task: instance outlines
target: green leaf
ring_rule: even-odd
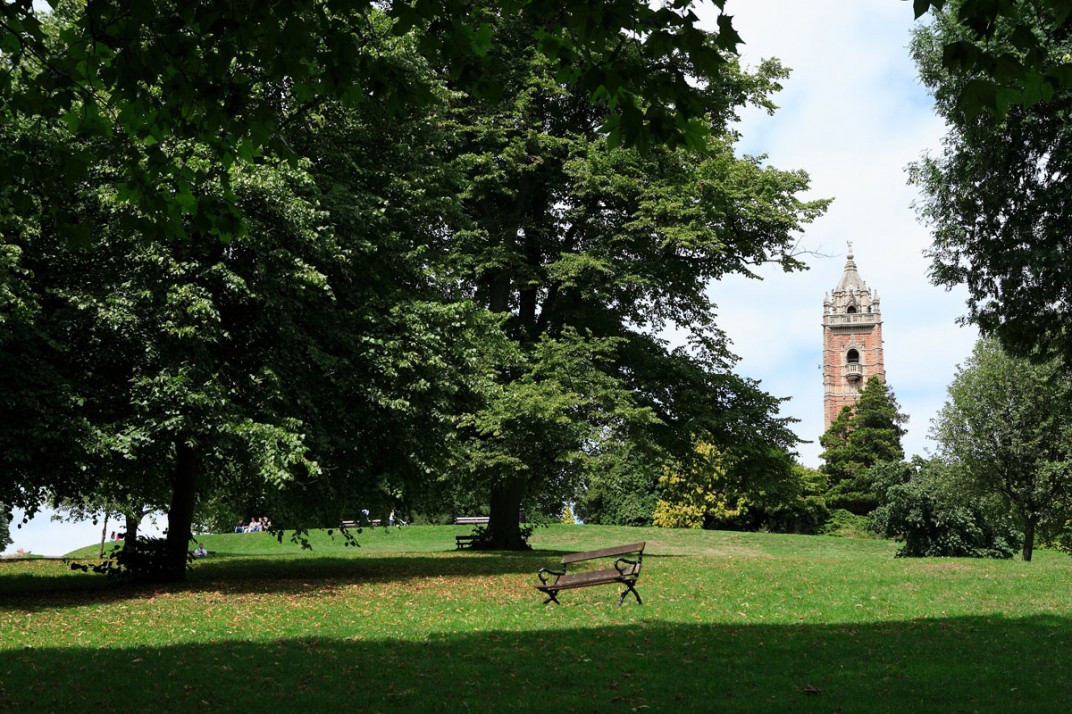
[[[1050,10],[1053,14],[1058,27],[1062,27],[1072,15],[1072,0],[1048,0],[1047,4]]]
[[[1053,95],[1053,88],[1042,75],[1037,72],[1032,71],[1027,74],[1023,81],[1023,102],[1025,106],[1031,106],[1040,102],[1049,101]]]
[[[961,40],[947,44],[943,48],[942,63],[944,67],[953,71],[968,71],[975,67],[979,62],[982,56],[981,52],[974,43],[965,40]]]
[[[997,109],[997,103],[998,85],[991,81],[983,79],[973,79],[966,83],[958,98],[958,107],[970,116],[976,116],[984,111],[992,111]]]
[[[1065,89],[1072,87],[1072,63],[1066,63],[1050,69],[1048,75],[1056,84]]]

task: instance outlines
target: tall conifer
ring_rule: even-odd
[[[877,506],[877,497],[866,474],[869,468],[878,463],[903,460],[904,456],[901,440],[908,417],[902,413],[891,388],[874,375],[867,382],[854,407],[846,406],[819,440],[824,449],[822,456],[825,463],[820,470],[829,478],[830,488],[826,497],[830,508],[843,508],[858,514],[866,514]]]

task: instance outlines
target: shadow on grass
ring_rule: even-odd
[[[185,582],[160,585],[133,585],[111,580],[102,575],[66,572],[69,566],[57,562],[43,567],[36,573],[5,573],[0,567],[0,609],[33,610],[85,605],[89,602],[105,603],[141,597],[162,591],[177,592],[223,591],[234,593],[272,593],[299,594],[317,592],[358,582],[399,582],[436,577],[474,577],[526,573],[534,573],[542,565],[552,565],[545,553],[515,553],[446,554],[438,556],[378,556],[374,557],[322,556],[271,556],[210,559],[196,563]]]
[[[359,630],[346,639],[305,638],[257,644],[244,641],[122,649],[22,649],[5,653],[0,688],[0,707],[43,711],[144,710],[154,711],[358,711],[365,712],[554,711],[855,712],[1067,711],[1072,689],[1068,674],[1072,649],[1072,627],[1067,619],[1040,617],[1017,619],[971,617],[861,625],[763,625],[733,626],[638,622],[626,625],[519,632],[493,631],[430,636],[426,641],[362,640]]]

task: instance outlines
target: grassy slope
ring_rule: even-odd
[[[453,536],[466,528],[422,527],[364,532],[361,549],[345,548],[317,533],[312,554],[259,534],[204,536],[203,543],[219,554],[198,566],[187,584],[166,588],[115,588],[87,575],[69,574],[57,563],[0,563],[0,705],[80,711],[138,701],[147,680],[159,690],[153,711],[180,711],[199,707],[222,711],[275,710],[446,711],[488,710],[649,711],[1065,711],[1072,692],[1066,675],[1072,661],[1072,560],[1044,551],[1036,562],[894,559],[892,543],[829,538],[620,528],[555,526],[536,531],[531,554],[454,553]],[[639,588],[646,604],[615,607],[615,592],[606,587],[563,593],[563,607],[543,606],[532,586],[536,567],[554,564],[557,553],[636,540],[650,543]],[[44,679],[66,685],[43,690],[33,685]]]

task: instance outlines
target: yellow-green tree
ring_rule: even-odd
[[[674,468],[665,468],[659,482],[662,497],[658,500],[652,521],[656,527],[673,528],[702,528],[710,520],[728,520],[740,515],[745,507],[742,495],[727,487],[728,462],[724,455],[711,444],[701,443],[695,447],[695,458]]]

